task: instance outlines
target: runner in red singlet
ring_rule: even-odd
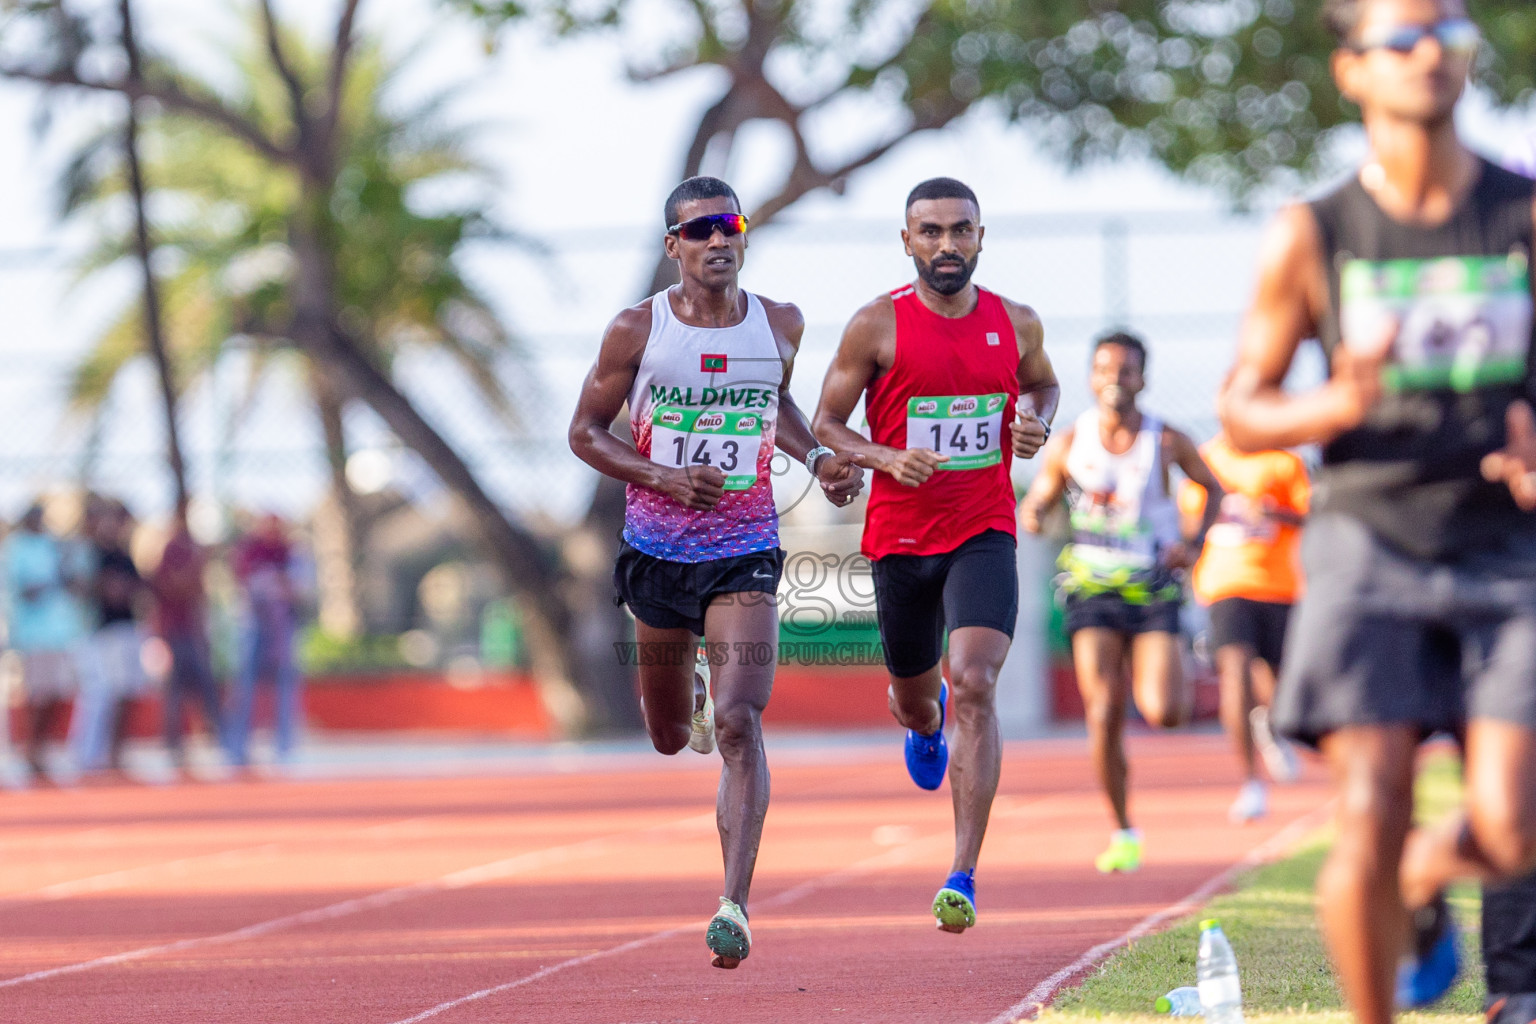
[[[942,729],[951,696],[957,716],[952,792],[957,837],[951,873],[931,906],[941,930],[960,933],[975,922],[974,873],[999,777],[1001,739],[995,711],[995,683],[1010,644],[1019,605],[1010,460],[1032,457],[1045,443],[1060,391],[1043,344],[1043,326],[1033,310],[971,284],[983,237],[976,197],[967,186],[950,178],[923,181],[908,197],[902,239],[917,268],[917,280],[862,307],[848,325],[828,375],[813,426],[818,438],[838,452],[861,456],[874,474],[862,548],[872,561],[879,623],[890,680],[891,713],[908,729],[906,757],[909,772],[920,788],[938,789],[950,758]],[[861,396],[865,398],[869,440],[847,425]],[[949,635],[948,680],[940,674],[946,629]]]

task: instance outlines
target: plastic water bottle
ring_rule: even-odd
[[[1240,982],[1235,957],[1218,921],[1211,919],[1202,922],[1197,959],[1197,974],[1199,999],[1207,1024],[1243,1024]]]
[[[1191,986],[1183,986],[1172,990],[1154,1001],[1154,1007],[1157,1012],[1177,1016],[1199,1016],[1203,1013],[1198,988]]]

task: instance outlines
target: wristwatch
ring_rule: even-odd
[[[836,454],[833,449],[824,445],[819,445],[808,452],[805,457],[805,463],[813,478],[816,474],[816,469],[819,462],[822,457]]]

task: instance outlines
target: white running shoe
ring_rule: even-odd
[[[702,680],[705,698],[703,706],[692,714],[691,729],[688,745],[692,750],[705,755],[712,753],[715,748],[714,715],[714,704],[710,690],[710,668],[706,651],[702,647],[697,650],[695,680]]]
[[[1267,792],[1263,783],[1256,779],[1250,779],[1242,786],[1237,797],[1231,805],[1228,812],[1229,820],[1235,824],[1244,824],[1255,821],[1266,816],[1268,812]]]
[[[1250,712],[1249,719],[1254,742],[1269,774],[1274,781],[1280,783],[1289,783],[1299,778],[1301,768],[1298,756],[1293,746],[1288,742],[1274,733],[1270,720],[1268,707],[1257,705]]]

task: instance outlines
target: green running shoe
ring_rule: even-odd
[[[1142,856],[1142,839],[1140,833],[1133,829],[1124,829],[1115,832],[1107,849],[1096,858],[1095,865],[1099,872],[1107,874],[1118,872],[1130,873],[1140,868]]]
[[[706,943],[712,954],[711,965],[722,969],[734,969],[750,954],[751,936],[746,916],[741,907],[725,897],[720,897],[720,908],[710,922],[706,934]]]

